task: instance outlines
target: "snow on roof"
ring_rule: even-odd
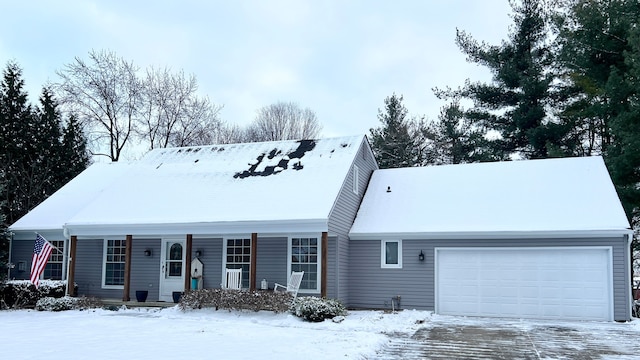
[[[10,230],[50,230],[61,229],[65,222],[77,213],[98,196],[117,178],[127,171],[131,167],[127,164],[123,163],[97,163],[92,165],[20,219],[10,226]]]
[[[327,139],[201,146],[152,150],[132,166],[130,170],[111,184],[105,191],[66,221],[68,226],[142,224],[175,224],[254,221],[327,219],[335,200],[360,146],[365,136],[353,136]]]
[[[630,228],[625,214],[604,163],[601,157],[571,158],[451,165],[379,170],[374,172],[350,233],[351,238],[359,238],[374,235],[409,233],[418,234],[466,234],[510,232],[552,232],[600,230],[621,230]]]

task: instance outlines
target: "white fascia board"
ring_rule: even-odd
[[[328,223],[327,219],[313,219],[311,220],[254,221],[232,222],[190,223],[150,224],[68,224],[64,225],[65,233],[69,236],[96,237],[107,236],[120,236],[124,235],[141,236],[170,235],[183,235],[187,234],[198,235],[221,234],[245,234],[255,232],[259,234],[272,233],[315,233],[327,231]]]
[[[606,230],[586,230],[572,231],[568,230],[550,231],[508,231],[486,232],[407,232],[385,233],[350,233],[348,237],[352,240],[374,240],[397,239],[464,239],[507,239],[522,238],[526,239],[541,238],[595,238],[618,237],[628,234],[629,229],[608,229]]]

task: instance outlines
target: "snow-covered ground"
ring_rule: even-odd
[[[1,359],[211,359],[362,359],[372,355],[389,341],[386,332],[414,332],[419,325],[417,320],[425,320],[432,313],[421,311],[405,311],[394,314],[386,314],[374,311],[352,311],[341,324],[330,321],[319,323],[309,323],[287,313],[276,314],[269,312],[237,312],[206,310],[182,311],[174,307],[163,309],[131,309],[115,311],[101,310],[54,312],[21,311],[0,311],[0,325],[2,329],[0,336]]]
[[[577,335],[568,340],[570,353],[584,345],[573,338],[588,338],[606,345],[610,349],[619,349],[621,354],[636,354],[637,340],[640,336],[640,320],[627,323],[560,322],[469,318],[434,315],[430,312],[407,310],[393,314],[376,311],[353,311],[341,322],[308,323],[290,314],[276,314],[269,312],[237,312],[206,310],[181,311],[176,307],[163,309],[122,309],[118,311],[99,310],[58,312],[18,311],[0,311],[0,339],[1,359],[254,359],[349,359],[394,358],[381,353],[401,337],[402,346],[406,347],[408,341],[416,342],[421,332],[444,328],[454,332],[469,328],[494,329],[516,329],[528,337],[539,334],[539,341],[546,347],[558,347],[562,350],[565,344],[558,345],[553,331],[541,333],[540,329],[561,329]],[[600,345],[593,344],[588,347],[599,353]],[[398,358],[406,358],[407,352],[403,350]]]

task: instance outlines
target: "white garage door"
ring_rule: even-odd
[[[478,316],[591,320],[612,321],[611,249],[603,247],[575,247],[571,248],[467,248],[458,249],[448,248],[436,249],[436,312],[441,314]]]

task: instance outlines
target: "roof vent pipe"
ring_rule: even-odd
[[[388,186],[386,192],[389,193],[391,192],[391,190],[390,186]]]

